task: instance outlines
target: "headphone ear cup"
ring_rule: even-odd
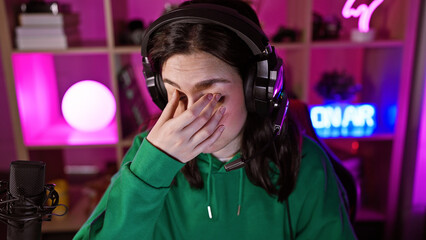
[[[153,101],[161,110],[163,110],[167,104],[168,100],[167,99],[167,92],[164,86],[161,75],[160,75],[154,72],[152,68],[150,62],[148,58],[144,57],[142,62],[143,66],[143,74],[145,78],[146,84],[147,87]]]
[[[286,101],[282,102],[283,97],[287,98],[284,88],[284,72],[282,59],[276,56],[273,48],[274,53],[269,56],[269,58],[252,63],[248,71],[244,84],[246,108],[251,113],[255,113],[261,116],[269,116],[275,119],[277,108],[284,107]]]
[[[168,102],[167,91],[165,87],[164,82],[163,82],[161,74],[156,74],[155,77],[156,86],[158,93],[159,91],[158,97],[159,95],[159,102],[161,105],[160,109],[163,110],[167,104]],[[157,105],[159,105],[158,103]]]

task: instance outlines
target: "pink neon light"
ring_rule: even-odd
[[[114,96],[108,88],[99,82],[90,80],[84,80],[72,85],[66,92],[62,101],[62,112],[66,122],[74,128],[81,131],[89,131],[89,132],[101,130],[108,126],[115,117],[116,107]]]
[[[31,140],[37,138],[39,134],[43,133],[47,127],[57,120],[60,116],[56,109],[59,109],[56,79],[54,68],[54,60],[52,54],[39,54],[41,53],[25,54],[20,53],[18,54],[13,54],[13,66],[15,78],[16,90],[18,105],[25,144],[30,144]]]
[[[360,17],[358,23],[358,28],[360,32],[368,32],[369,30],[369,26],[371,18],[372,15],[375,10],[384,0],[375,0],[368,6],[365,4],[360,4],[356,9],[352,8],[354,3],[357,0],[347,0],[342,10],[342,13],[343,17],[347,18],[354,17]]]

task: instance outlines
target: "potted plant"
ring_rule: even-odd
[[[345,72],[339,72],[335,70],[331,72],[324,72],[320,80],[315,87],[316,92],[326,100],[324,101],[328,103],[335,102],[347,102],[351,100],[355,95],[355,94],[361,90],[361,86],[354,81],[354,77],[350,75]]]

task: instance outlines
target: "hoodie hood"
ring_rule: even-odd
[[[224,167],[226,164],[232,162],[241,158],[241,153],[238,152],[231,160],[224,162],[221,161],[212,155],[213,154],[202,153],[197,157],[198,159],[198,164],[200,171],[204,173],[208,173],[210,170],[210,164],[211,162],[212,172],[215,173],[227,173],[227,172]]]

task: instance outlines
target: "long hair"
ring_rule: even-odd
[[[248,113],[243,132],[242,146],[240,150],[243,158],[253,158],[245,167],[246,174],[252,183],[263,188],[271,195],[276,195],[281,202],[286,200],[295,187],[301,156],[301,136],[299,128],[289,112],[285,121],[284,133],[274,139],[272,120],[268,117],[262,117],[254,113]],[[244,81],[253,65],[253,54],[246,44],[233,32],[221,26],[214,24],[186,23],[170,23],[157,30],[148,43],[148,52],[152,68],[157,72],[161,72],[163,65],[167,59],[176,54],[188,54],[200,51],[209,53],[234,67]],[[233,8],[259,25],[257,16],[253,9],[244,1],[203,0],[184,2],[183,5],[194,4],[199,2],[219,4]],[[183,167],[182,171],[192,188],[203,188],[204,184],[196,161],[190,161]],[[265,151],[263,146],[270,146]],[[257,154],[263,150],[264,154]]]

